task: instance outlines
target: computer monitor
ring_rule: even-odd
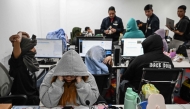
[[[84,57],[90,48],[94,46],[100,46],[105,49],[106,53],[106,55],[111,55],[112,47],[112,39],[110,38],[103,39],[105,38],[99,39],[94,39],[90,38],[92,39],[86,38],[87,39],[83,38],[82,38],[80,39],[79,40],[79,55],[82,57]]]
[[[146,39],[144,38],[126,38],[122,39],[122,56],[127,57],[134,57],[144,54],[143,47],[142,49],[142,44],[141,43]]]
[[[75,46],[75,50],[78,54],[79,52],[79,39],[92,40],[97,40],[95,39],[100,40],[104,39],[102,38],[104,37],[89,37],[77,36],[76,39]]]
[[[35,57],[40,58],[61,58],[63,53],[62,44],[62,40],[56,39],[48,39],[38,38],[37,41],[37,46],[36,44],[35,48],[37,52],[37,55],[36,53]]]
[[[100,29],[95,29],[95,35],[100,34],[102,34]]]

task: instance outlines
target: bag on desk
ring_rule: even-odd
[[[190,102],[190,78],[187,79],[187,81],[186,79],[182,85],[180,92],[180,97],[185,100],[189,102]]]
[[[187,57],[186,47],[187,48],[186,46],[188,45],[180,45],[177,50],[176,52],[177,54],[181,54],[185,57]]]

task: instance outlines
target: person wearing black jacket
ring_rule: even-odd
[[[144,40],[142,43],[143,48],[144,52],[144,54],[137,57],[129,64],[128,68],[122,77],[123,80],[128,80],[131,85],[134,86],[135,89],[138,90],[142,75],[143,71],[141,70],[144,68],[165,68],[169,69],[174,68],[174,66],[171,59],[163,53],[163,44],[162,40],[160,36],[155,34],[156,35],[152,35]]]
[[[149,4],[144,7],[145,15],[147,16],[146,29],[145,33],[145,37],[147,37],[154,34],[154,32],[158,30],[160,26],[160,22],[158,17],[153,13],[152,5],[150,4]]]
[[[10,41],[12,42],[13,46],[13,51],[10,59],[9,60],[10,69],[9,73],[10,75],[14,80],[13,79],[13,84],[11,90],[11,94],[16,95],[25,95],[27,96],[27,100],[25,105],[39,105],[40,100],[39,99],[39,93],[37,89],[36,82],[36,77],[35,72],[39,70],[39,65],[36,59],[35,58],[36,51],[34,47],[37,43],[36,37],[37,36],[33,35],[31,40],[26,32],[27,35],[24,35],[25,32],[19,32],[19,33],[10,37]],[[13,100],[12,104],[15,105],[22,105],[23,103],[23,101],[19,100]]]
[[[175,25],[175,29],[173,30],[171,30],[171,28],[167,26],[170,30],[174,32],[174,39],[178,40],[183,41],[186,43],[188,42],[189,39],[190,41],[190,36],[188,36],[188,35],[190,31],[190,21],[188,17],[186,15],[185,17],[186,7],[185,5],[182,5],[178,7],[178,11],[177,13],[179,18],[180,18],[179,22]]]
[[[109,17],[104,18],[101,25],[101,33],[103,33],[103,35],[109,38],[112,38],[114,42],[115,41],[118,41],[120,36],[120,33],[122,33],[124,29],[122,19],[116,16],[115,14],[116,12],[114,7],[112,5],[108,10]]]

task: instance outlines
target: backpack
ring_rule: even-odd
[[[71,34],[71,38],[70,42],[72,45],[72,43],[75,38],[76,37],[81,35],[81,28],[77,27],[74,27],[72,30]]]

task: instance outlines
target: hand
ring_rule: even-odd
[[[117,30],[113,28],[111,29],[112,33],[115,33],[116,31]]]
[[[78,82],[79,84],[82,80],[82,77],[80,76],[76,77],[77,84]]]
[[[108,56],[104,59],[103,63],[106,64],[112,65],[112,57],[111,56]]]
[[[104,33],[107,34],[109,33],[109,30],[105,30]]]
[[[22,37],[29,38],[30,38],[29,34],[25,32],[20,31],[17,33],[21,32],[22,33]]]
[[[62,76],[58,76],[58,79],[61,81],[65,80],[64,79],[64,77]]]
[[[171,31],[172,31],[170,27],[167,25],[165,26]]]

